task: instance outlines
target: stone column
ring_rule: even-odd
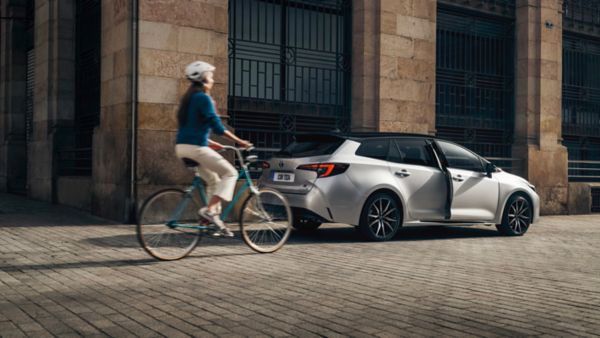
[[[133,10],[132,1],[118,0],[102,0],[101,11],[101,76],[100,125],[94,130],[93,143],[92,198],[92,212],[101,216],[125,222],[129,218],[131,153],[132,104],[133,100],[131,87],[133,70],[132,54],[132,28]]]
[[[435,134],[435,82],[436,0],[378,0],[374,1],[358,0],[354,2],[353,44],[354,56],[353,69],[353,130],[373,130],[387,132],[415,132],[427,134]]]
[[[1,28],[0,45],[1,56],[0,85],[0,191],[4,191],[25,193],[27,160],[26,156],[25,127],[26,93],[26,72],[27,26],[25,1],[10,1],[1,3],[0,12],[6,18],[0,21]]]
[[[63,134],[67,133],[72,124],[74,113],[74,13],[75,7],[74,0],[37,0],[35,14],[35,69],[36,73],[34,91],[34,110],[32,139],[28,146],[28,174],[29,192],[32,197],[48,201],[56,200],[56,188],[55,179],[56,149]]]
[[[189,183],[191,176],[179,162],[174,153],[175,135],[177,128],[176,113],[180,98],[188,88],[189,83],[184,77],[185,66],[196,60],[203,60],[216,66],[215,83],[211,94],[215,98],[219,114],[227,116],[228,50],[228,0],[200,1],[165,0],[161,1],[140,0],[139,75],[138,104],[139,110],[137,148],[137,166],[136,181],[138,189],[137,201],[141,202],[150,193],[163,186],[171,186],[175,184]]]
[[[567,164],[567,150],[562,144],[561,130],[562,50],[562,0],[517,0],[517,67],[515,121],[515,143],[513,149],[513,157],[523,159],[523,175],[535,185],[542,201],[541,213],[546,214],[558,214],[567,212],[568,181]]]

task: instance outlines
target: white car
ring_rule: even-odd
[[[516,236],[523,235],[532,223],[539,219],[540,202],[534,186],[524,179],[501,170],[480,156],[457,144],[427,135],[379,133],[358,133],[349,135],[327,134],[300,135],[270,160],[264,163],[259,185],[280,190],[287,198],[294,213],[294,228],[301,230],[315,229],[325,222],[346,223],[358,227],[369,240],[388,240],[395,236],[401,226],[422,224],[431,225],[467,225],[480,224],[495,225],[502,234]]]

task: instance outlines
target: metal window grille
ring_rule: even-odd
[[[78,0],[76,4],[76,69],[75,118],[73,131],[61,141],[68,146],[61,147],[59,154],[59,175],[78,176],[90,176],[92,169],[92,140],[94,128],[99,124],[100,112],[100,52],[101,30],[101,0]]]
[[[34,47],[35,7],[35,0],[28,0],[26,4],[27,30],[27,48],[28,48],[26,56],[26,110],[25,114],[26,140],[28,142],[32,141],[33,125],[34,93],[35,79],[35,51]]]
[[[567,31],[583,33],[584,34],[600,35],[600,0],[563,0],[563,30]]]
[[[32,140],[33,126],[33,120],[34,98],[35,74],[35,50],[33,49],[27,50],[26,88],[26,114],[25,118],[26,130],[26,141],[29,142]]]
[[[569,32],[563,32],[563,67],[562,112],[562,124],[563,144],[568,148],[569,156],[569,181],[600,181],[600,76],[600,38]]]
[[[591,212],[600,212],[600,188],[593,188],[591,189],[592,201]]]
[[[229,0],[229,84],[228,109],[231,125],[241,137],[251,140],[265,157],[288,143],[297,132],[342,130],[347,131],[350,125],[350,66],[351,0]]]
[[[518,162],[511,158],[514,122],[514,1],[444,1],[438,4],[436,64],[436,127],[438,136],[460,143],[482,155],[492,159],[503,168],[510,170],[518,166]],[[460,6],[447,6],[448,3],[460,3]],[[491,16],[491,9],[497,9]]]

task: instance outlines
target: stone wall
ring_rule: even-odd
[[[31,140],[28,145],[28,173],[29,193],[32,197],[48,201],[56,201],[56,196],[56,150],[62,137],[69,132],[74,116],[74,28],[74,0],[55,1],[45,0],[38,0],[35,4],[35,72],[33,130]]]
[[[180,98],[187,89],[189,83],[184,77],[184,67],[195,60],[203,60],[216,66],[215,79],[212,95],[216,101],[219,114],[227,116],[228,48],[228,23],[227,0],[203,1],[179,0],[166,0],[162,1],[140,0],[139,82],[138,99],[139,115],[138,119],[137,160],[136,180],[138,191],[137,199],[139,203],[152,192],[161,187],[191,182],[191,175],[174,155],[174,140],[177,127],[176,112]]]
[[[124,0],[102,0],[101,80],[100,125],[94,130],[93,147],[93,183],[92,187],[93,195],[91,203],[93,213],[109,218],[123,221],[129,219],[130,203],[131,137],[132,96],[131,83],[133,69],[132,54],[132,2]]]
[[[24,193],[26,185],[26,170],[25,117],[26,91],[25,85],[26,63],[26,40],[22,37],[27,36],[26,32],[27,28],[25,5],[25,1],[4,1],[0,3],[0,12],[6,19],[0,20],[0,59],[0,191],[5,191]]]
[[[374,1],[358,0],[354,3],[353,46],[353,131],[367,130],[387,132],[414,132],[428,134],[435,134],[435,76],[436,0],[388,0]]]
[[[562,60],[562,8],[560,0],[518,0],[517,5],[517,65],[516,86],[515,141],[512,156],[524,160],[524,170],[522,175],[535,184],[541,199],[541,214],[558,214],[567,212],[568,192],[567,167],[567,150],[562,144],[561,130]]]

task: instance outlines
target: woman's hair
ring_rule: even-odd
[[[188,89],[181,99],[177,115],[178,122],[180,127],[186,123],[188,114],[189,105],[192,97],[195,93],[200,92],[206,92],[207,88],[204,82],[192,82]]]

